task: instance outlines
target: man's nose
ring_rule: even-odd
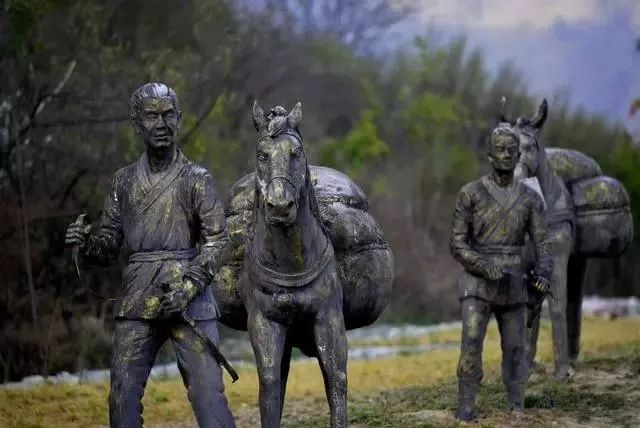
[[[166,118],[164,116],[160,115],[158,115],[154,124],[156,128],[166,128],[167,126]]]

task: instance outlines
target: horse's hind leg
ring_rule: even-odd
[[[346,373],[348,350],[344,320],[341,308],[334,308],[321,312],[316,319],[314,330],[318,359],[323,376],[331,415],[331,428],[347,427],[347,377]]]
[[[580,347],[581,323],[582,314],[581,312],[583,297],[583,286],[588,263],[588,259],[583,257],[574,256],[569,259],[567,283],[568,288],[567,311],[568,343],[570,361],[574,361],[578,358]]]
[[[256,361],[259,379],[259,397],[261,421],[262,428],[276,428],[280,426],[280,421],[282,404],[281,387],[281,366],[286,336],[286,330],[282,325],[268,319],[258,311],[249,311],[248,322],[248,330]]]

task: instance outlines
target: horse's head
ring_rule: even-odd
[[[301,104],[297,103],[290,113],[280,106],[275,107],[266,115],[256,100],[253,107],[253,116],[254,124],[259,135],[256,147],[256,165],[255,169],[257,186],[266,221],[270,224],[276,226],[286,226],[292,224],[296,219],[303,191],[309,186],[309,171],[301,137],[298,128],[302,120],[302,111]]]
[[[547,117],[548,108],[546,99],[543,99],[534,118],[519,117],[515,122],[514,129],[518,132],[520,139],[520,150],[521,154],[520,159],[515,171],[515,177],[520,179],[532,177],[540,175],[540,171],[546,161],[546,157],[544,151],[544,146],[540,140],[539,135],[543,127]]]

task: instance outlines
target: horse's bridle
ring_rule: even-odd
[[[268,187],[271,183],[277,179],[281,179],[284,180],[291,185],[293,189],[296,196],[294,201],[297,206],[300,195],[301,188],[296,185],[293,179],[289,174],[283,175],[276,175],[272,177],[264,184],[262,180],[258,177],[257,170],[256,172],[256,180],[260,186],[263,197],[266,196],[266,191]],[[304,145],[303,145],[301,137],[295,133],[286,131],[281,134],[291,136],[295,138],[299,143],[304,151]],[[305,155],[305,174],[309,174],[308,162]],[[306,176],[305,179],[309,179]]]

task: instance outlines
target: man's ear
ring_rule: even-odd
[[[132,112],[129,116],[129,118],[134,129],[134,131],[137,135],[141,135],[141,131],[137,114],[133,113]]]
[[[177,127],[179,131],[179,129],[182,121],[183,115],[182,111],[178,110],[177,115],[178,118],[177,123]]]

